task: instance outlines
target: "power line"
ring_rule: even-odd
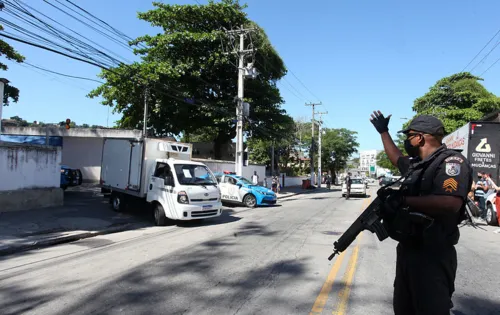
[[[463,69],[462,72],[478,57],[481,53],[493,40],[500,32],[500,28],[495,34],[483,47],[472,59]]]
[[[489,55],[493,52],[493,49],[494,51],[499,44],[500,46],[500,41],[498,41],[496,45],[492,47],[492,49],[475,65],[477,66],[474,66],[471,70],[471,72],[475,70]]]
[[[292,70],[287,67],[287,70],[290,71],[291,74],[297,79],[306,90],[319,101],[321,99],[318,97],[305,86],[303,82],[296,76]]]
[[[26,64],[32,67],[48,72],[62,76],[72,78],[85,80],[92,81],[102,84],[106,83],[104,82],[89,78],[77,76],[66,74],[51,70],[41,67],[34,65],[28,62],[24,61],[23,64]]]
[[[498,58],[494,63],[489,66],[486,70],[482,72],[479,76],[482,76],[489,70],[497,63],[500,61],[500,58]]]

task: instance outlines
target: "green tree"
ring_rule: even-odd
[[[322,135],[322,167],[323,171],[329,171],[333,174],[346,167],[349,159],[353,154],[358,152],[359,143],[357,141],[357,132],[343,128],[337,129],[324,128],[324,135]],[[335,153],[335,161],[331,162],[330,155],[333,150]]]
[[[298,153],[298,142],[294,132],[295,130],[295,124],[292,118],[288,116],[283,116],[286,117],[275,129],[265,131],[264,135],[254,136],[247,141],[247,145],[249,149],[249,158],[252,163],[263,164],[271,168],[272,150],[274,147],[275,163],[275,171],[284,171],[290,174],[290,170],[285,169],[289,162],[293,162]]]
[[[12,60],[18,63],[21,63],[26,59],[10,45],[4,41],[0,39],[0,56],[5,56],[8,60]],[[5,84],[4,90],[3,103],[4,106],[8,106],[10,100],[16,103],[19,99],[19,89],[9,84]],[[0,61],[0,69],[6,71],[8,70],[8,66]],[[2,25],[0,25],[0,31],[3,31],[4,29]]]
[[[377,154],[376,159],[377,166],[382,168],[389,169],[392,173],[396,175],[400,173],[397,167],[392,164],[384,150],[382,151]],[[401,134],[399,134],[397,139],[395,139],[395,143],[398,148],[400,149],[403,154],[406,154],[404,148],[404,140],[405,136]]]
[[[472,120],[476,120],[481,119],[484,115],[496,110],[500,109],[500,99],[489,91],[480,83],[483,79],[466,72],[461,72],[441,79],[433,86],[429,90],[425,95],[415,100],[412,109],[418,114],[428,114],[435,115],[443,121],[447,133],[451,132]]]
[[[220,156],[221,145],[229,142],[236,136],[235,121],[235,98],[237,94],[237,69],[234,55],[226,54],[228,45],[225,32],[221,28],[230,29],[234,26],[254,27],[257,31],[245,40],[257,49],[254,57],[246,60],[255,64],[259,72],[259,79],[245,79],[245,101],[251,105],[249,123],[246,130],[252,137],[269,139],[268,130],[278,131],[280,125],[289,120],[281,106],[283,102],[276,82],[286,74],[284,63],[270,43],[264,31],[247,17],[243,6],[236,0],[223,0],[217,3],[211,1],[206,5],[173,5],[154,2],[154,9],[138,14],[139,19],[161,28],[162,32],[155,35],[143,35],[130,43],[136,46],[135,53],[142,59],[130,65],[122,65],[109,71],[103,70],[99,76],[107,82],[90,93],[89,97],[101,96],[103,105],[112,106],[114,111],[124,115],[118,123],[120,127],[142,128],[142,117],[146,87],[148,87],[147,100],[150,108],[148,120],[149,132],[157,136],[176,136],[183,134],[189,138],[197,137],[214,142],[216,158]]]

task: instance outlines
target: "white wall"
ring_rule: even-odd
[[[103,138],[91,138],[63,137],[62,164],[74,168],[79,168],[82,172],[82,177],[85,182],[98,182],[100,179],[101,162],[102,156]]]
[[[22,189],[41,188],[51,188],[60,186],[60,178],[61,148],[57,147],[49,147],[45,146],[0,142],[0,191],[9,191]]]

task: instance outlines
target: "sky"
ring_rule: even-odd
[[[461,0],[422,1],[370,0],[345,1],[315,0],[304,1],[294,0],[246,0],[248,17],[263,27],[269,38],[291,72],[278,84],[285,102],[283,108],[294,118],[311,119],[311,108],[304,106],[306,102],[323,102],[315,110],[329,113],[323,116],[324,126],[330,128],[346,128],[358,132],[359,150],[382,149],[380,138],[369,121],[372,110],[380,110],[385,114],[392,114],[390,130],[393,135],[413,113],[411,108],[415,99],[425,94],[432,85],[441,78],[462,71],[499,29],[498,15],[500,2],[496,0],[471,1]],[[19,102],[4,108],[3,117],[19,116],[29,121],[59,122],[69,118],[79,124],[111,126],[120,117],[99,103],[100,99],[91,99],[85,96],[99,83],[67,78],[35,69],[29,66],[6,62],[10,69],[2,74],[21,90]],[[132,38],[149,33],[153,34],[159,31],[137,18],[137,13],[153,8],[152,2],[142,0],[75,1],[84,8]],[[62,73],[95,79],[100,70],[96,67],[26,45],[7,40],[32,64]],[[42,0],[23,0],[32,6],[79,33],[92,39],[130,60],[137,59],[131,52],[109,42],[82,24],[57,12]],[[479,76],[500,57],[500,48],[494,49],[488,57],[480,61],[500,39],[499,35],[466,70]],[[500,61],[483,75],[485,88],[500,96]],[[196,4],[196,0],[168,1],[163,3]],[[1,11],[0,16],[15,22]],[[203,4],[207,0],[197,0]]]

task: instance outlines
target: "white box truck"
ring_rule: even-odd
[[[156,225],[166,225],[167,219],[178,220],[189,220],[216,217],[221,215],[222,207],[220,192],[216,178],[207,166],[200,162],[191,161],[191,145],[162,139],[122,139],[106,138],[103,145],[101,169],[101,187],[110,192],[110,203],[114,211],[122,211],[128,205],[137,201],[144,201],[152,206]]]

